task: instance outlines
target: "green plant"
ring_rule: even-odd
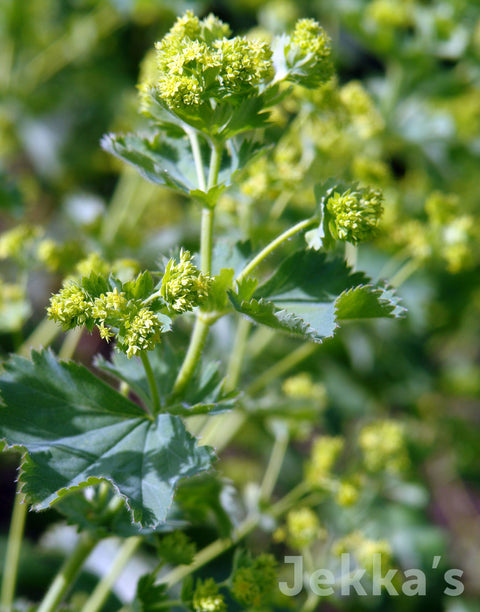
[[[101,608],[118,571],[143,541],[150,545],[156,534],[168,531],[158,545],[159,567],[139,583],[135,606],[195,610],[224,610],[227,596],[254,610],[277,605],[276,564],[271,555],[237,555],[230,576],[218,583],[211,577],[192,583],[190,575],[236,545],[268,519],[278,527],[277,540],[306,551],[325,533],[309,512],[325,497],[336,497],[340,505],[354,504],[363,480],[388,470],[400,472],[406,461],[403,432],[393,423],[378,423],[394,436],[394,443],[368,448],[368,430],[359,439],[366,458],[360,474],[336,475],[333,467],[345,444],[341,438],[318,437],[301,482],[278,499],[272,498],[290,439],[304,417],[292,409],[296,400],[308,398],[305,421],[312,420],[322,401],[322,389],[307,378],[284,381],[289,405],[279,408],[277,396],[258,394],[278,375],[288,373],[343,324],[354,319],[395,318],[404,314],[392,288],[353,269],[354,246],[375,236],[384,205],[380,190],[323,176],[315,182],[315,159],[304,159],[301,140],[290,144],[305,118],[314,121],[312,107],[332,114],[341,95],[334,79],[329,36],[313,19],[300,19],[291,34],[259,41],[244,37],[230,37],[230,28],[213,16],[200,20],[188,11],[156,46],[156,58],[140,88],[141,106],[150,123],[145,131],[103,137],[102,147],[133,166],[143,177],[196,203],[200,216],[199,255],[182,248],[153,269],[138,273],[137,267],[95,255],[66,263],[61,250],[26,228],[21,249],[14,233],[3,237],[3,254],[25,266],[26,244],[48,264],[68,267],[61,290],[51,297],[48,316],[71,335],[81,326],[116,346],[111,362],[99,356],[95,363],[98,375],[76,362],[59,360],[49,348],[32,352],[30,359],[16,355],[6,361],[0,382],[2,397],[0,434],[7,448],[19,449],[23,456],[8,561],[13,572],[5,574],[2,606],[12,607],[17,550],[21,536],[23,499],[37,511],[55,505],[82,530],[77,544],[41,603],[40,612],[56,610],[94,546],[108,534],[128,535],[114,564],[82,608],[87,612]],[[249,416],[263,416],[272,432],[274,441],[264,477],[244,518],[236,526],[226,517],[220,501],[223,484],[213,471],[215,449],[222,450]],[[282,331],[302,343],[246,385],[242,380],[253,323],[268,328],[267,343]],[[271,211],[253,210],[255,199],[240,196],[265,178],[263,164],[272,166],[265,191],[299,184],[305,201],[283,216],[278,206],[272,222]],[[214,513],[219,536],[192,557],[191,543],[174,529],[176,519],[188,523],[193,511]],[[224,320],[235,321],[234,341],[227,362],[218,361],[215,342],[207,347],[211,327]],[[376,129],[374,112],[358,87],[353,110],[345,103],[343,123],[361,115],[367,135]],[[297,177],[281,176],[281,160],[298,160]],[[189,318],[195,318],[187,349],[182,347]],[[303,610],[315,609],[316,598],[307,597]],[[276,144],[282,123],[286,133],[284,142]],[[167,574],[158,574],[164,564],[172,566]],[[234,199],[233,214],[223,214]],[[219,209],[223,227],[215,226]],[[291,512],[298,503],[307,511]]]

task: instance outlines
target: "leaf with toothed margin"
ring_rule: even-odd
[[[341,320],[383,317],[397,317],[402,315],[403,310],[391,289],[375,285],[361,272],[352,273],[342,258],[325,254],[311,249],[301,249],[282,262],[269,280],[258,288],[251,299],[245,299],[241,291],[228,293],[235,310],[244,314],[257,323],[317,342],[333,335]]]
[[[209,447],[196,445],[196,440],[187,432],[181,418],[164,413],[152,418],[138,406],[101,381],[84,367],[72,362],[58,362],[51,351],[32,352],[32,361],[14,355],[5,365],[0,380],[2,403],[0,407],[0,437],[6,441],[7,447],[16,447],[25,450],[20,479],[23,484],[22,488],[35,510],[45,509],[71,491],[105,480],[124,498],[133,520],[144,527],[155,527],[165,521],[177,484],[181,479],[209,469],[214,458],[213,451]]]

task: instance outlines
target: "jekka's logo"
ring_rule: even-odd
[[[400,591],[406,596],[425,596],[427,591],[427,583],[426,574],[420,569],[408,569],[403,572],[403,579],[398,582],[398,574],[402,574],[399,569],[388,569],[382,568],[382,553],[376,553],[372,555],[372,564],[369,572],[364,568],[360,568],[352,563],[352,556],[348,553],[343,553],[340,558],[340,569],[336,575],[331,569],[318,569],[306,577],[304,570],[303,557],[299,555],[284,557],[284,563],[293,565],[293,581],[289,583],[285,581],[279,582],[279,589],[285,596],[297,596],[305,586],[320,598],[335,594],[343,596],[353,595],[362,596],[380,596],[383,588],[390,596],[400,596]],[[445,587],[443,593],[448,596],[460,596],[464,590],[464,585],[460,579],[464,572],[460,569],[448,569],[444,574]],[[431,568],[437,569],[441,558],[440,556],[434,556]]]

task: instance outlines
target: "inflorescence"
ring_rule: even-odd
[[[94,272],[80,280],[68,279],[61,290],[51,297],[48,313],[48,317],[61,324],[64,330],[84,325],[91,331],[95,326],[101,335],[107,342],[114,338],[118,349],[126,353],[129,358],[142,352],[151,350],[160,342],[162,333],[169,331],[172,316],[193,310],[207,298],[211,278],[201,273],[192,263],[190,253],[186,251],[180,253],[180,263],[170,258],[163,278],[154,289],[151,274],[147,273],[140,274],[135,281],[122,282],[112,276],[108,277]]]
[[[214,110],[219,104],[226,103],[235,106],[239,104],[248,96],[257,96],[271,85],[283,80],[311,87],[317,86],[332,76],[330,39],[318,23],[311,19],[299,20],[292,35],[279,38],[271,45],[267,42],[240,36],[231,37],[230,27],[211,14],[201,21],[190,10],[178,18],[168,33],[156,45],[156,65],[146,82],[140,86],[144,109],[148,112],[150,91],[172,111],[181,114],[191,108],[207,107]]]

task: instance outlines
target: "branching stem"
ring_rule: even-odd
[[[284,242],[299,232],[303,231],[315,225],[319,221],[315,218],[302,221],[288,229],[271,242],[250,261],[239,274],[236,279],[237,283],[241,281],[245,278],[270,254]]]

